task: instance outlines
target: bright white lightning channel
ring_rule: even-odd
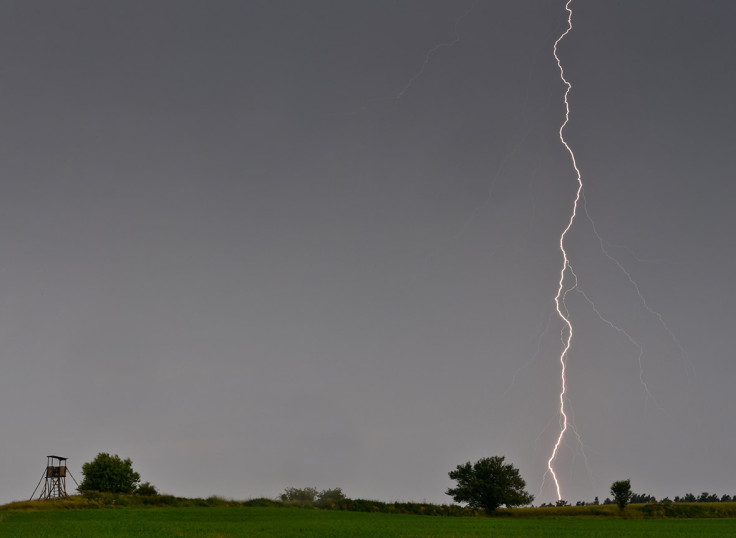
[[[631,274],[607,249],[588,211],[583,192],[582,176],[577,164],[574,152],[564,137],[564,132],[570,117],[569,94],[573,85],[565,78],[563,66],[558,54],[558,45],[572,30],[572,18],[573,12],[570,6],[573,0],[567,0],[565,7],[567,14],[567,27],[554,43],[553,52],[565,90],[564,95],[565,117],[558,131],[560,141],[569,154],[578,184],[569,219],[559,238],[559,246],[563,261],[557,291],[554,300],[557,314],[563,323],[561,334],[562,351],[559,356],[560,370],[559,414],[560,420],[560,430],[547,464],[548,471],[554,482],[558,499],[562,499],[558,478],[553,465],[559,452],[563,440],[568,429],[572,429],[580,444],[580,437],[569,417],[565,407],[567,391],[567,360],[573,337],[573,328],[566,305],[567,294],[574,291],[581,295],[601,321],[617,332],[621,334],[638,350],[639,380],[648,399],[652,401],[660,411],[665,412],[649,389],[644,378],[643,360],[644,348],[625,330],[603,315],[592,300],[581,288],[565,247],[565,238],[575,222],[579,210],[583,210],[592,227],[593,234],[598,240],[601,252],[617,267],[629,282],[645,310],[655,318],[679,350],[687,366],[693,368],[690,360],[684,348],[674,333],[665,322],[662,314],[649,305]]]
[[[564,95],[565,113],[565,118],[559,129],[559,139],[569,154],[575,171],[578,185],[573,204],[571,215],[567,224],[560,236],[559,245],[563,260],[557,293],[554,299],[557,313],[563,322],[562,350],[559,358],[561,375],[561,388],[559,396],[559,411],[561,419],[561,427],[551,455],[548,461],[548,469],[554,482],[558,499],[562,499],[559,482],[553,464],[568,427],[568,417],[565,411],[565,398],[567,390],[566,364],[568,352],[571,346],[573,334],[573,327],[562,302],[566,293],[577,288],[576,280],[570,288],[564,289],[566,277],[572,270],[565,246],[565,238],[576,218],[583,186],[581,173],[577,165],[574,153],[564,137],[564,130],[569,121],[570,109],[568,97],[572,87],[571,83],[565,78],[563,67],[557,51],[558,45],[568,34],[572,29],[572,10],[570,6],[573,0],[568,0],[565,7],[568,14],[567,21],[567,27],[554,43],[553,53],[559,69],[560,77],[566,88]]]

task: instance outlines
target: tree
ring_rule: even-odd
[[[533,501],[534,497],[524,490],[526,484],[519,472],[512,464],[504,464],[505,457],[501,456],[480,459],[474,465],[469,462],[457,466],[455,470],[449,472],[449,477],[457,482],[457,487],[447,489],[446,494],[453,497],[456,502],[468,504],[471,508],[484,510],[490,514],[503,504],[509,507],[529,504]]]
[[[700,496],[698,498],[696,502],[706,503],[707,502],[719,502],[720,498],[715,494],[710,494],[707,492],[702,492]]]
[[[287,502],[309,505],[313,504],[318,494],[318,490],[312,487],[300,488],[290,487],[285,489],[284,493],[281,496],[281,500]]]
[[[140,480],[140,475],[132,469],[132,463],[130,459],[121,460],[118,455],[111,456],[107,453],[99,453],[93,461],[83,464],[82,469],[83,479],[78,488],[80,492],[93,491],[120,493],[133,493]]]
[[[330,507],[336,505],[346,500],[346,497],[341,488],[327,489],[319,491],[315,488],[311,487],[300,488],[290,487],[284,490],[280,497],[283,502],[304,506]]]
[[[157,488],[148,482],[146,482],[139,485],[138,486],[135,491],[135,495],[144,496],[155,496],[159,495]]]
[[[320,491],[317,495],[315,502],[316,505],[322,507],[330,507],[335,506],[347,499],[341,488],[335,488],[333,489],[327,489]]]
[[[629,503],[634,504],[655,503],[657,502],[656,497],[652,496],[653,495],[644,494],[632,493]]]
[[[614,482],[611,487],[610,492],[614,499],[620,510],[624,510],[626,505],[629,503],[633,494],[631,488],[630,479],[623,480]]]

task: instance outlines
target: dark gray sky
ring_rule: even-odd
[[[0,5],[0,220],[0,351],[1,503],[29,496],[50,453],[63,454],[79,480],[83,463],[102,451],[132,458],[137,471],[164,492],[186,496],[273,497],[289,486],[341,487],[350,497],[447,502],[448,472],[459,463],[501,453],[519,467],[538,503],[557,499],[545,468],[558,430],[560,320],[552,314],[562,260],[557,241],[572,209],[575,174],[556,133],[564,116],[563,91],[551,47],[566,25],[564,1],[64,1],[4,0]],[[559,48],[572,89],[568,136],[582,172],[588,210],[607,250],[626,272],[606,256],[583,212],[566,239],[582,294],[571,292],[567,304],[576,332],[568,362],[568,406],[582,444],[569,432],[556,462],[564,499],[604,498],[612,481],[631,477],[634,490],[661,496],[705,491],[736,494],[733,331],[736,134],[736,3],[725,0],[574,1],[573,30]],[[586,299],[630,338],[600,320]]]

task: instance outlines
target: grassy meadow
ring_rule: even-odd
[[[682,505],[679,517],[667,517],[642,505],[632,505],[622,514],[613,506],[596,506],[499,510],[497,517],[448,517],[395,513],[324,510],[283,506],[246,506],[242,503],[214,498],[205,500],[178,499],[180,505],[162,506],[148,506],[141,504],[120,506],[121,496],[113,504],[74,497],[63,501],[39,501],[16,503],[0,507],[0,537],[117,537],[140,536],[175,537],[256,537],[263,536],[296,537],[384,537],[388,536],[429,537],[497,536],[502,537],[556,537],[645,537],[658,536],[677,537],[736,536],[736,520],[725,516],[736,514],[736,503],[712,503],[705,512],[699,511],[696,517],[686,517],[694,505]]]

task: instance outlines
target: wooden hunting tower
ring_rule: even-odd
[[[45,480],[44,486],[38,498],[41,499],[62,498],[68,496],[66,489],[66,481],[67,473],[76,482],[73,476],[68,472],[66,464],[67,458],[54,455],[47,455],[47,464],[43,474],[31,497],[32,499],[41,482]]]

